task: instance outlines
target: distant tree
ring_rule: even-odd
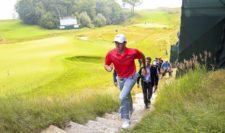
[[[77,3],[78,6],[77,7],[76,11],[80,13],[82,12],[86,12],[92,21],[96,16],[96,0],[78,0]]]
[[[38,20],[38,18],[35,10],[35,6],[33,0],[22,0],[18,2],[16,6],[16,11],[18,12],[19,16],[25,24],[37,24]]]
[[[70,16],[76,16],[77,18],[80,22],[81,26],[86,27],[93,27],[92,22],[97,26],[101,26],[111,24],[116,24],[120,23],[124,21],[126,17],[124,12],[117,2],[114,1],[116,0],[18,0],[18,1],[16,5],[16,10],[18,13],[20,18],[24,23],[29,24],[39,25],[45,28],[49,28],[50,29],[54,27],[56,28],[58,26],[60,18]],[[97,15],[100,14],[102,15]]]
[[[137,6],[141,4],[142,4],[143,0],[122,0],[123,2],[129,4],[131,7],[131,13],[134,14],[134,10],[135,6]]]
[[[58,17],[56,18],[60,18],[60,17],[65,15],[67,14],[66,5],[65,6],[64,1],[58,0],[39,0],[43,6],[45,8],[41,9],[44,10],[45,14],[47,12],[51,12],[51,14],[55,14],[53,15]]]
[[[100,27],[104,26],[105,24],[106,26],[106,21],[107,21],[105,17],[101,14],[100,13],[98,14],[97,15],[94,21],[95,26]]]
[[[56,16],[54,16],[51,12],[47,12],[47,13],[43,15],[39,21],[39,25],[43,27],[49,29],[53,29],[58,27],[56,26],[60,25],[58,24],[58,20]]]
[[[43,3],[41,2],[37,2],[35,7],[35,11],[37,15],[39,18],[46,13],[46,11]]]
[[[124,21],[125,20],[121,18],[124,18],[124,14],[125,15],[122,10],[120,6],[117,4],[113,2],[109,4],[111,5],[109,6],[111,11],[110,15],[110,19],[112,24],[118,24]]]
[[[106,19],[107,20],[107,24],[118,24],[124,21],[125,19],[125,14],[121,7],[116,2],[112,0],[98,0],[96,3],[96,11],[97,13],[101,13]]]
[[[96,3],[96,11],[97,13],[101,13],[106,19],[106,24],[112,24],[111,19],[111,15],[110,17],[111,13],[111,6],[110,5],[111,1],[103,0],[98,0]]]
[[[91,25],[91,20],[87,13],[88,12],[83,12],[81,13],[80,13],[79,17],[79,21],[82,27],[91,27],[92,23]]]

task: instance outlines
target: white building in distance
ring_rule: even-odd
[[[75,29],[79,28],[79,23],[78,25],[76,17],[62,17],[64,18],[60,18],[60,24],[59,29]]]

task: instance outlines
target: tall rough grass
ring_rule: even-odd
[[[203,67],[207,69],[208,70],[215,70],[216,68],[216,59],[215,55],[212,54],[212,53],[205,50],[203,53],[199,53],[198,55],[194,54],[191,56],[193,57],[188,60],[184,59],[183,62],[180,62],[176,61],[175,64],[177,69],[176,76],[179,77],[185,74],[191,70],[195,70],[196,68]]]
[[[189,71],[186,75],[181,78],[174,81],[164,86],[158,94],[158,98],[156,102],[154,112],[147,114],[140,124],[131,132],[134,133],[144,133],[148,132],[157,133],[188,133],[193,132],[197,133],[201,132],[208,133],[220,133],[225,132],[225,103],[224,105],[225,97],[225,81],[224,83],[225,75],[225,70],[221,70],[207,73],[205,69],[197,69],[194,71]]]
[[[39,132],[47,126],[53,124],[58,126],[62,128],[65,126],[65,122],[67,122],[71,120],[79,123],[83,123],[90,119],[94,119],[98,116],[100,116],[107,112],[115,111],[118,107],[119,103],[118,102],[117,93],[112,93],[112,90],[109,89],[103,92],[95,92],[92,90],[88,90],[84,93],[74,94],[69,95],[65,97],[44,97],[36,99],[29,99],[29,100],[21,98],[15,97],[13,98],[1,99],[0,110],[1,110],[0,121],[0,133],[22,133]]]

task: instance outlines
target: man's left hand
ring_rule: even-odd
[[[104,65],[105,70],[109,72],[111,72],[113,70],[113,66],[111,65]]]
[[[116,83],[115,81],[114,84],[117,88],[118,84],[117,81]]]

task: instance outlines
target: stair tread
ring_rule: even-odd
[[[94,129],[92,129],[88,127],[74,122],[70,121],[68,125],[66,126],[65,131],[68,133],[98,133],[98,131]]]
[[[117,128],[110,127],[97,121],[95,121],[89,120],[87,124],[85,125],[90,128],[94,128],[98,130],[99,132],[100,133],[115,133],[119,131],[119,129]]]
[[[43,133],[65,133],[67,132],[53,125],[50,125],[48,128],[40,132]]]
[[[117,120],[107,119],[108,118],[97,117],[96,120],[97,121],[101,123],[103,123],[108,126],[111,127],[119,128],[121,124],[121,121]]]

